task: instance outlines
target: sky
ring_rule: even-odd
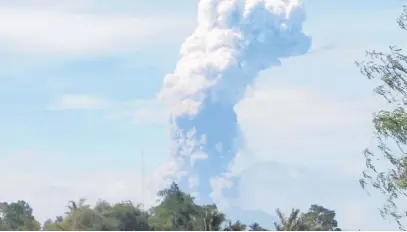
[[[340,226],[344,229],[393,229],[397,226],[381,218],[377,209],[382,203],[380,196],[369,196],[360,187],[358,182],[364,167],[363,149],[372,146],[372,113],[382,105],[372,94],[374,84],[359,73],[354,61],[364,59],[365,50],[385,50],[390,44],[405,47],[405,36],[395,23],[403,2],[394,0],[355,0],[304,0],[305,17],[302,31],[313,40],[308,50],[290,57],[280,58],[281,64],[269,66],[253,76],[253,81],[244,86],[241,98],[228,105],[236,131],[232,151],[224,161],[213,160],[211,154],[196,156],[195,172],[180,168],[180,163],[173,158],[174,136],[173,109],[158,96],[163,92],[168,74],[179,73],[180,48],[186,38],[192,34],[197,24],[198,1],[92,0],[51,1],[47,0],[0,0],[0,21],[5,22],[0,25],[0,134],[1,201],[27,200],[34,209],[35,216],[41,221],[63,214],[68,201],[85,197],[91,204],[101,198],[112,202],[128,199],[148,205],[154,204],[156,192],[165,187],[174,179],[181,179],[181,187],[192,194],[197,194],[197,200],[216,202],[232,219],[239,219],[249,223],[256,219],[261,225],[271,226],[277,207],[288,213],[293,207],[306,211],[312,203],[336,210]],[[201,110],[200,119],[203,125],[194,124],[198,119],[189,120],[177,118],[175,128],[189,127],[210,128],[206,132],[214,136],[227,134],[226,117],[221,118],[219,112]],[[233,177],[221,179],[213,176],[225,171]],[[200,176],[200,182],[191,187],[189,182]]]

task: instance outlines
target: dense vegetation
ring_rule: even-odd
[[[0,208],[0,230],[38,230],[53,231],[76,230],[99,231],[121,231],[168,230],[181,231],[185,230],[220,231],[238,231],[249,230],[254,231],[277,230],[281,231],[312,230],[326,231],[339,230],[338,223],[335,219],[335,211],[327,209],[318,205],[312,205],[307,213],[302,213],[297,209],[293,209],[287,217],[278,208],[276,211],[280,221],[274,223],[276,228],[264,228],[254,221],[251,225],[246,225],[238,221],[233,222],[227,219],[227,216],[218,210],[216,205],[199,205],[194,202],[194,198],[188,194],[181,191],[175,182],[169,188],[163,190],[158,193],[162,198],[160,204],[148,210],[143,210],[141,205],[136,205],[129,201],[120,202],[115,204],[111,204],[105,201],[100,201],[94,206],[87,205],[84,199],[81,199],[77,202],[72,201],[68,203],[67,212],[62,216],[56,216],[56,218],[47,220],[42,226],[33,216],[33,210],[28,203],[21,201],[9,203],[1,203]]]

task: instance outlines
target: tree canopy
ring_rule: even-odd
[[[377,86],[374,90],[375,94],[385,100],[388,104],[388,109],[382,109],[373,114],[374,135],[378,144],[375,149],[365,149],[366,169],[363,173],[363,177],[360,181],[363,188],[370,186],[376,189],[387,198],[380,211],[383,217],[392,217],[399,225],[400,229],[404,229],[403,220],[407,215],[407,209],[401,207],[397,204],[398,200],[406,197],[407,179],[407,114],[407,56],[401,49],[391,45],[388,52],[379,52],[375,51],[367,52],[367,61],[356,62],[362,74],[370,80],[374,80]],[[407,30],[407,7],[405,6],[401,15],[397,20],[399,27],[403,30]]]
[[[101,200],[93,206],[87,204],[85,199],[68,202],[66,214],[45,221],[42,226],[33,216],[33,210],[27,202],[21,201],[8,203],[4,202],[0,203],[0,230],[6,230],[10,231],[21,230],[67,231],[71,230],[82,231],[153,231],[158,230],[181,231],[241,231],[245,230],[256,231],[264,231],[268,230],[255,221],[248,226],[240,221],[234,221],[228,220],[226,215],[219,210],[215,204],[203,205],[196,204],[194,198],[180,189],[176,183],[172,183],[168,188],[157,193],[162,199],[157,206],[144,210],[142,206],[129,201],[118,202],[114,204]],[[307,213],[302,213],[295,208],[287,218],[278,210],[279,221],[275,223],[277,230],[338,230],[338,224],[335,218],[335,211],[316,205],[312,205]]]

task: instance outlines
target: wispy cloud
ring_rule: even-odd
[[[0,25],[0,51],[23,52],[46,54],[61,54],[78,55],[103,54],[111,52],[118,52],[133,51],[141,48],[149,44],[154,44],[162,42],[167,42],[172,39],[177,38],[188,32],[188,28],[192,26],[190,20],[170,14],[164,15],[137,16],[126,14],[99,13],[74,10],[64,7],[59,7],[55,4],[50,7],[46,4],[42,7],[23,7],[20,5],[0,6],[0,21],[5,22]]]
[[[138,125],[143,124],[163,124],[167,122],[170,113],[170,109],[169,105],[155,98],[117,101],[87,94],[66,94],[58,97],[47,109],[54,111],[71,110],[69,111],[92,110],[102,110],[106,118],[113,120],[128,120],[132,124]]]
[[[86,94],[66,94],[59,97],[59,98],[50,109],[57,110],[74,110],[95,109],[104,109],[108,107],[109,105],[108,101],[104,99],[93,96]]]

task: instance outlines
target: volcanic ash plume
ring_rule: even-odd
[[[171,129],[175,156],[189,176],[188,183],[191,190],[199,192],[199,197],[207,199],[211,192],[210,179],[227,171],[228,164],[236,154],[237,147],[238,127],[234,106],[241,99],[247,85],[251,84],[260,71],[274,65],[280,65],[280,58],[304,54],[310,49],[311,39],[302,32],[302,24],[306,17],[299,0],[200,0],[198,7],[198,13],[197,26],[192,35],[185,40],[180,49],[181,57],[176,66],[175,72],[165,76],[163,86],[159,96],[172,104]]]

